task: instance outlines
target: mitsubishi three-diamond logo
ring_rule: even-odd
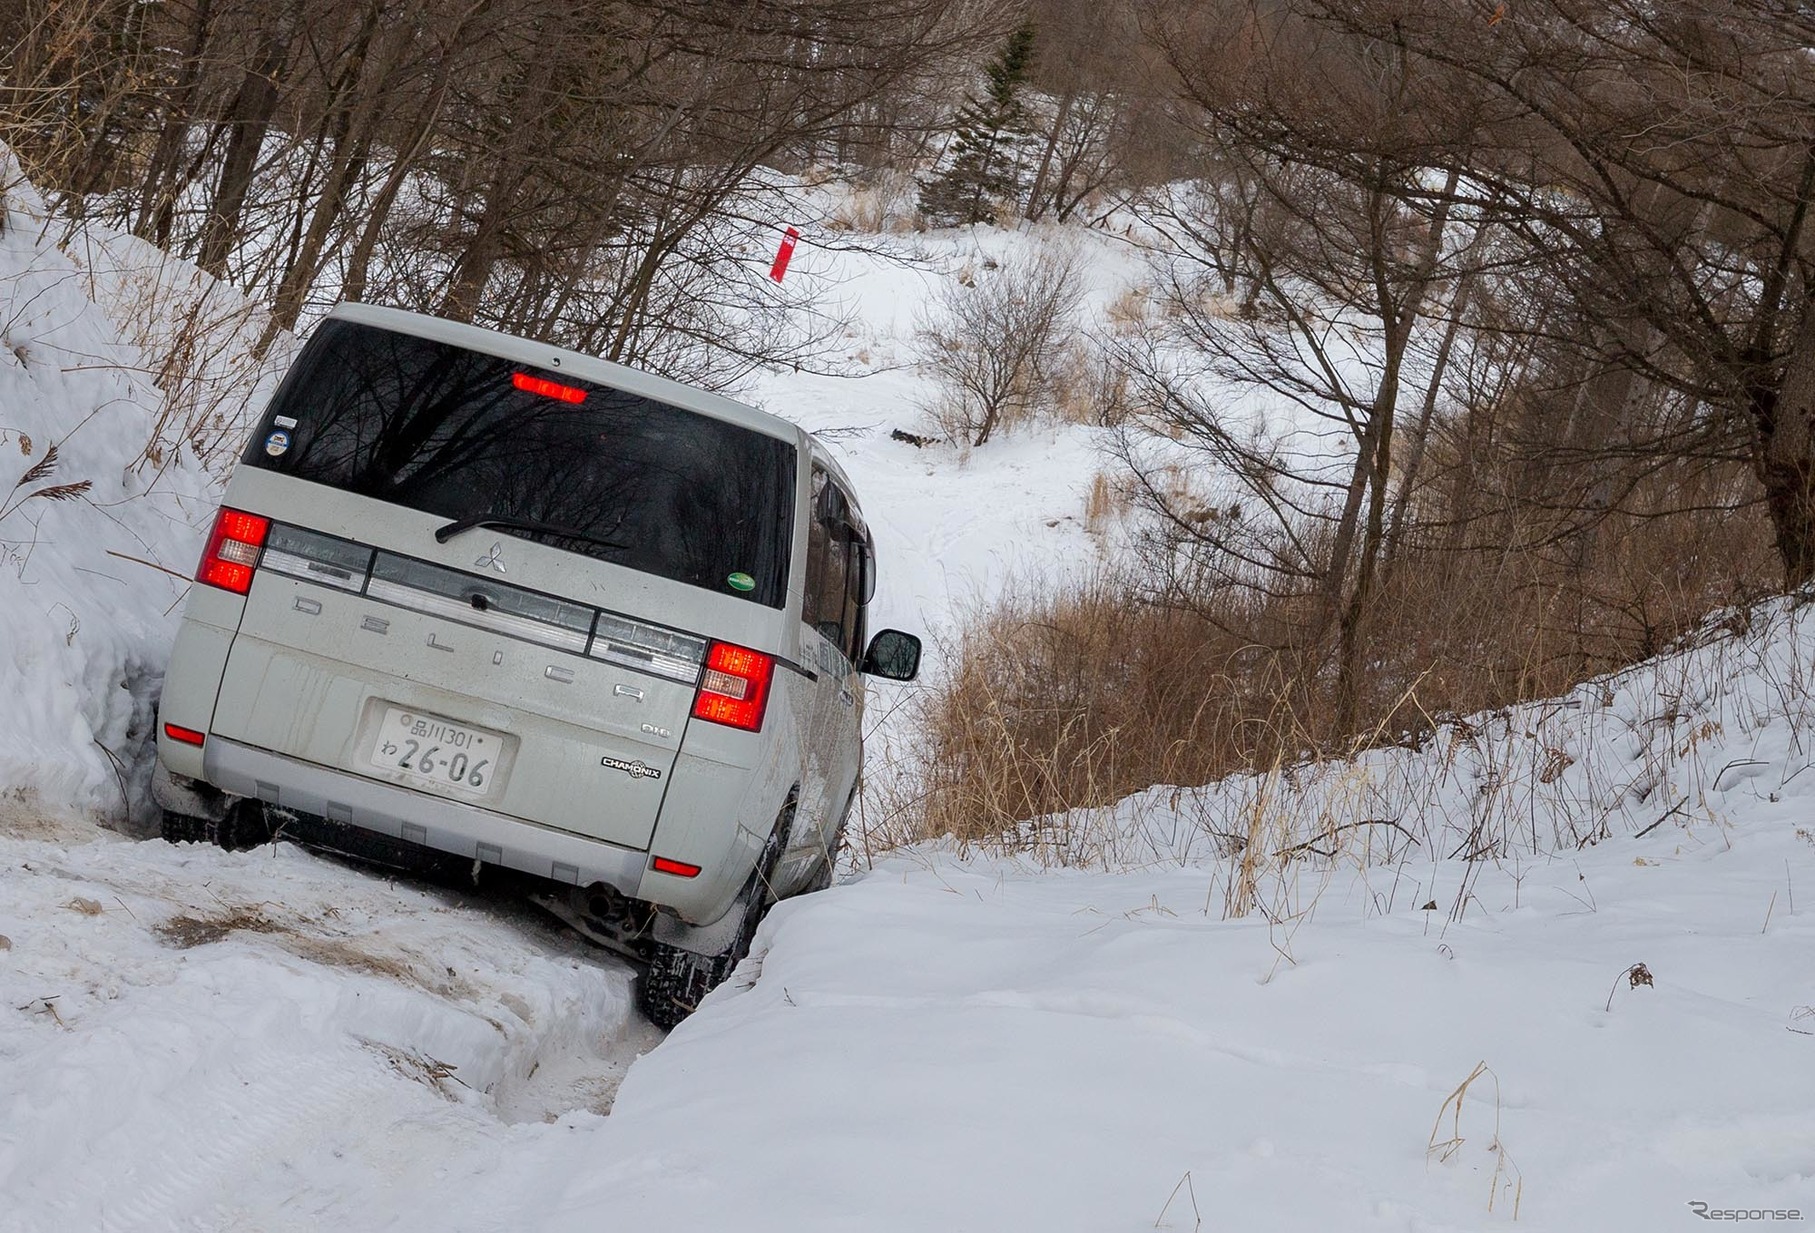
[[[495,542],[485,555],[475,560],[474,565],[480,568],[490,568],[501,574],[507,574],[507,569],[501,557],[502,546],[501,542]]]

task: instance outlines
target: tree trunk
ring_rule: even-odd
[[[1361,713],[1363,626],[1370,614],[1377,565],[1384,539],[1384,518],[1393,431],[1393,412],[1377,413],[1379,429],[1372,469],[1375,478],[1370,486],[1368,508],[1355,584],[1340,622],[1338,688],[1336,719],[1338,733],[1355,734]],[[1393,376],[1389,398],[1397,395],[1397,375]]]
[[[1421,469],[1442,386],[1457,335],[1472,292],[1475,273],[1471,270],[1461,277],[1449,311],[1449,320],[1434,360],[1432,373],[1413,429],[1403,475],[1394,498],[1386,532],[1385,552],[1389,563],[1401,552],[1404,519]]]
[[[501,254],[504,227],[510,216],[516,194],[514,186],[493,185],[489,192],[473,237],[459,261],[438,310],[439,315],[460,321],[470,322],[479,308],[484,289]]]
[[[274,297],[272,312],[254,352],[261,358],[280,331],[294,329],[307,295],[321,269],[330,231],[344,211],[347,187],[357,178],[366,156],[363,140],[349,149],[343,132],[331,161],[328,174],[296,257],[289,265]]]
[[[1761,388],[1752,392],[1751,407],[1756,433],[1753,455],[1754,469],[1761,483],[1787,590],[1799,587],[1815,578],[1815,294],[1802,300],[1802,320],[1780,384],[1775,391]]]
[[[364,110],[355,101],[369,51],[377,28],[379,4],[368,5],[348,63],[336,82],[337,103],[324,135],[332,150],[327,174],[305,232],[276,292],[271,315],[254,352],[262,357],[279,331],[294,329],[307,293],[319,273],[328,236],[344,209],[347,191],[363,167],[369,143],[369,131],[354,139],[352,132],[356,111]]]
[[[184,139],[191,123],[194,96],[212,27],[212,0],[197,0],[189,44],[182,58],[179,77],[164,109],[164,119],[150,165],[133,229],[135,235],[166,245],[182,159]]]
[[[1025,216],[1029,221],[1038,221],[1043,211],[1041,204],[1054,155],[1063,129],[1075,100],[1075,87],[1069,87],[1061,100],[1038,167],[1028,194]]]
[[[226,259],[238,242],[245,203],[250,192],[257,156],[280,98],[277,77],[288,55],[288,31],[281,37],[269,32],[261,38],[259,52],[253,64],[249,65],[226,121],[231,133],[222,171],[200,245],[197,265],[218,277],[224,277]]]
[[[1405,356],[1414,327],[1431,287],[1449,211],[1447,204],[1438,204],[1429,221],[1417,267],[1404,284],[1403,301],[1396,300],[1388,259],[1391,242],[1385,226],[1398,201],[1382,193],[1370,203],[1376,312],[1382,323],[1384,360],[1369,417],[1367,438],[1371,438],[1372,454],[1367,459],[1368,506],[1354,586],[1340,617],[1336,721],[1338,732],[1353,733],[1359,723],[1363,678],[1364,624],[1369,618],[1377,565],[1385,535],[1385,514],[1393,434]],[[1444,201],[1453,195],[1459,176],[1453,169],[1447,179]],[[1364,472],[1358,457],[1357,475]]]

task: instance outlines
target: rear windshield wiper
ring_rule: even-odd
[[[445,543],[454,537],[472,529],[483,527],[523,530],[580,541],[612,549],[626,549],[628,544],[596,537],[574,528],[508,515],[481,513],[450,522],[435,530],[434,536],[438,543]]]

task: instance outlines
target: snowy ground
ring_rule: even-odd
[[[124,842],[7,842],[0,887],[0,1187],[0,1229],[930,1229],[1129,1230],[1209,1228],[1441,1230],[1510,1225],[1539,1229],[1654,1230],[1689,1226],[1690,1206],[1809,1209],[1815,1172],[1815,925],[1789,901],[1814,852],[1805,797],[1693,838],[1678,829],[1478,875],[1468,911],[1420,910],[1462,873],[1451,865],[1316,878],[1298,920],[1221,920],[1213,872],[1200,865],[1062,874],[935,853],[895,857],[864,876],[776,911],[734,982],[633,1068],[602,1118],[626,1062],[656,1039],[627,1020],[627,973],[534,921],[346,870],[282,847],[243,855]],[[1447,1104],[1481,1061],[1491,1069]]]
[[[1355,762],[1142,794],[1115,810],[1042,823],[1037,857],[1018,862],[935,847],[893,854],[825,893],[779,907],[734,979],[665,1041],[629,1010],[630,971],[528,910],[342,866],[282,844],[243,855],[135,841],[93,823],[117,810],[181,581],[107,550],[187,571],[214,481],[179,450],[159,469],[132,466],[165,404],[127,314],[115,242],[64,253],[24,220],[18,192],[0,246],[0,298],[12,321],[0,361],[0,430],[34,436],[32,454],[0,437],[0,457],[22,475],[53,439],[93,500],[36,501],[0,526],[13,551],[0,585],[0,1018],[0,1233],[106,1230],[1145,1230],[1695,1229],[1695,1209],[1815,1213],[1815,776],[1815,607],[1770,606],[1676,654],[1558,700],[1447,728],[1419,748],[1375,750]],[[914,313],[939,273],[853,265],[853,379],[778,373],[750,391],[762,404],[834,436],[878,533],[884,575],[876,622],[937,632],[1020,570],[1056,578],[1095,559],[1083,522],[1097,429],[1036,426],[964,457],[889,440],[890,428],[916,429],[928,390],[907,366]],[[936,239],[944,269],[1039,236]],[[1126,254],[1106,242],[1091,266],[1099,305],[1130,274]],[[1281,862],[1276,852],[1304,839],[1337,854]]]

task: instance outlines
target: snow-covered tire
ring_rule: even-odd
[[[760,923],[775,900],[770,883],[786,837],[790,833],[794,808],[792,799],[782,812],[742,895],[730,911],[744,913],[729,948],[716,955],[702,955],[662,942],[649,942],[645,968],[635,985],[639,1010],[656,1026],[671,1030],[695,1010],[703,998],[725,980],[748,953]]]

